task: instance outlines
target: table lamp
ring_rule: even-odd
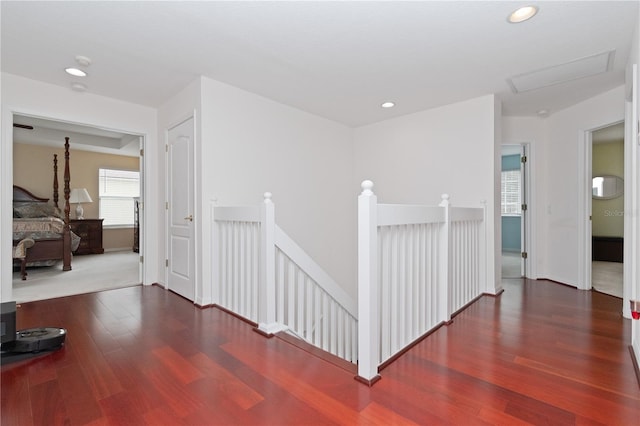
[[[84,219],[83,212],[82,203],[91,203],[92,200],[86,188],[73,188],[71,192],[69,200],[70,203],[77,203],[76,212],[76,219]]]

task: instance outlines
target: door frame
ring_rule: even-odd
[[[530,267],[529,254],[530,254],[528,250],[529,245],[528,241],[530,236],[530,216],[531,206],[529,185],[530,181],[529,176],[529,144],[525,143],[520,144],[521,152],[521,187],[522,203],[526,205],[526,210],[521,213],[521,252],[527,253],[527,257],[522,257],[521,266],[521,275],[526,278]],[[522,158],[526,158],[524,162],[522,162]]]
[[[168,205],[169,201],[170,182],[169,163],[169,154],[168,150],[169,142],[169,131],[189,120],[193,120],[193,140],[191,146],[193,162],[192,169],[192,174],[190,177],[194,195],[193,198],[193,244],[194,250],[193,254],[194,258],[193,284],[194,298],[192,302],[196,305],[201,298],[202,291],[199,286],[199,243],[198,232],[200,220],[200,214],[196,214],[198,211],[198,189],[196,185],[197,165],[196,152],[197,130],[197,120],[195,110],[172,122],[164,129],[165,163],[165,192],[164,196],[165,202],[165,252],[164,281],[166,289],[171,290],[169,282],[169,269],[168,265],[170,261],[170,240],[171,236],[170,227],[170,218]]]
[[[522,203],[527,204],[526,219],[523,214],[521,221],[521,250],[527,253],[528,257],[521,262],[521,271],[523,278],[537,279],[536,262],[535,237],[534,233],[535,213],[535,179],[532,178],[534,173],[532,165],[533,163],[533,145],[529,142],[506,142],[501,146],[520,146],[520,155],[526,155],[527,159],[526,165],[522,174],[522,186],[521,190],[523,196]],[[501,256],[501,248],[500,246],[497,256]],[[501,211],[498,211],[499,216]]]
[[[10,138],[11,142],[6,152],[8,161],[5,161],[3,165],[6,173],[11,176],[11,179],[4,179],[5,185],[8,194],[12,194],[12,190],[8,184],[13,181],[13,146],[15,142],[13,140],[13,129],[12,124],[16,115],[25,116],[57,122],[69,123],[70,124],[123,133],[139,137],[139,147],[141,153],[145,153],[146,142],[148,138],[146,134],[129,130],[81,122],[66,118],[54,117],[39,113],[34,113],[27,110],[23,110],[16,108],[8,108],[8,115],[7,132],[11,134]],[[140,216],[139,231],[139,250],[138,277],[141,284],[148,285],[145,281],[146,273],[146,269],[143,261],[146,250],[145,238],[146,234],[146,223],[148,222],[144,205],[146,197],[144,170],[147,169],[147,156],[143,155],[139,155],[140,189],[140,198],[143,204],[142,213]],[[10,285],[6,288],[11,288],[11,293],[13,293],[13,286],[11,276],[12,266],[7,268]],[[73,165],[71,162],[71,171],[73,174]],[[13,265],[9,256],[9,261],[9,265]]]
[[[579,162],[578,195],[578,221],[580,228],[578,235],[578,289],[585,290],[592,289],[592,206],[591,182],[593,153],[592,133],[600,129],[624,122],[625,123],[624,142],[625,168],[624,172],[625,192],[625,216],[623,237],[624,241],[624,248],[623,255],[624,259],[631,259],[629,249],[632,239],[632,230],[629,224],[628,206],[634,196],[633,191],[628,191],[632,178],[632,167],[628,167],[628,147],[635,142],[631,106],[628,101],[626,103],[624,119],[615,121],[593,128],[584,131],[582,141],[579,145],[579,157],[583,161]],[[624,261],[623,266],[623,306],[622,313],[625,318],[631,318],[629,302],[630,288],[631,283],[629,269],[633,262]]]

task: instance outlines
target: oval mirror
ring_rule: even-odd
[[[618,197],[623,194],[623,179],[617,176],[595,176],[592,180],[592,194],[594,199],[610,199]]]

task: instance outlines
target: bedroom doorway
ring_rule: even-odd
[[[591,222],[592,257],[591,268],[591,285],[594,290],[623,299],[623,277],[624,261],[623,257],[624,225],[624,121],[593,131],[591,135],[591,175],[592,179]]]
[[[109,197],[102,192],[98,171],[100,167],[138,173],[141,202],[144,174],[142,158],[144,139],[142,135],[22,114],[13,114],[13,180],[15,185],[21,186],[44,198],[52,198],[53,186],[53,154],[57,154],[59,171],[64,167],[63,149],[64,137],[68,136],[70,140],[70,168],[71,172],[70,189],[86,189],[91,201],[82,204],[85,219],[93,219],[84,223],[76,220],[76,203],[70,206],[70,223],[83,225],[81,233],[85,234],[84,242],[91,247],[75,251],[72,262],[72,270],[63,272],[58,265],[28,268],[27,280],[21,281],[14,271],[12,286],[14,299],[19,302],[51,298],[141,284],[144,280],[141,260],[144,248],[143,215],[139,213],[137,225],[133,219],[135,215],[133,200],[115,200],[112,204],[121,205],[124,216],[111,223],[105,219],[105,201]],[[60,207],[64,206],[63,181],[59,174]],[[97,227],[99,222],[106,223],[99,229],[85,232],[90,222]],[[138,237],[138,245],[134,241],[134,235]],[[116,178],[109,185],[118,183]],[[96,235],[101,235],[101,241],[97,240]]]

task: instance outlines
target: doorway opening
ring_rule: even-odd
[[[69,162],[71,174],[70,189],[84,189],[89,196],[82,205],[84,211],[83,218],[76,218],[76,205],[71,202],[70,225],[72,232],[81,234],[78,246],[74,252],[70,271],[64,271],[54,262],[48,266],[39,267],[35,265],[28,266],[26,280],[22,280],[19,273],[13,272],[12,299],[21,302],[46,299],[141,284],[143,280],[141,258],[144,245],[142,239],[143,222],[141,213],[137,223],[131,220],[135,215],[133,199],[130,210],[123,206],[124,215],[109,223],[106,218],[118,213],[116,208],[110,215],[106,211],[108,194],[104,194],[99,175],[100,168],[127,170],[139,173],[139,196],[142,197],[143,179],[142,149],[145,136],[122,131],[105,129],[92,126],[23,114],[13,113],[13,183],[43,198],[52,198],[54,169],[53,157],[56,153],[60,170],[65,166],[62,151],[65,136],[70,138]],[[63,183],[61,179],[59,189],[59,207],[64,208]],[[111,208],[121,203],[125,207],[127,201],[111,199]],[[134,235],[138,236],[139,244],[134,243]]]
[[[591,273],[591,284],[593,289],[619,298],[623,298],[623,273],[624,219],[624,121],[593,131],[591,135],[591,178],[592,182],[591,217],[592,252]]]
[[[518,144],[514,145],[503,145],[501,155],[501,218],[502,240],[501,250],[502,258],[502,269],[501,274],[502,278],[519,278],[527,276],[527,263],[528,258],[527,247],[527,225],[529,204],[527,198],[528,194],[527,187],[527,148],[525,144]]]

